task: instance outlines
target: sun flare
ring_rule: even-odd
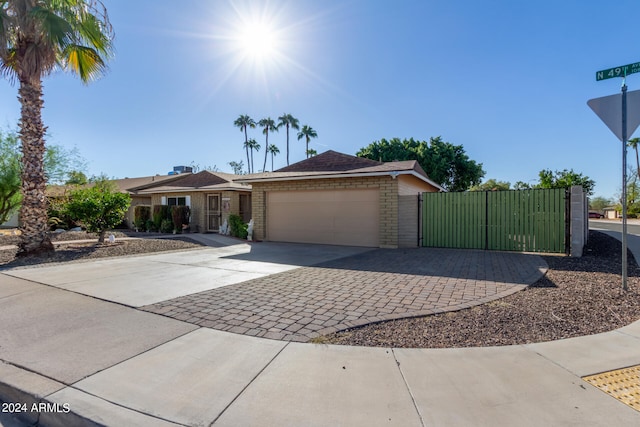
[[[275,33],[269,26],[262,24],[253,24],[244,29],[241,33],[239,39],[240,47],[245,56],[255,59],[262,59],[270,57],[277,51],[277,45]]]

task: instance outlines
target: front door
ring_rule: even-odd
[[[218,232],[220,227],[221,214],[220,195],[218,194],[208,194],[207,197],[207,231],[214,232]]]

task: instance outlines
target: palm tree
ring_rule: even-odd
[[[318,154],[316,150],[314,149],[308,149],[306,153],[307,154],[307,158],[315,156]]]
[[[292,115],[286,113],[278,118],[279,122],[278,123],[278,127],[286,126],[287,139],[286,140],[286,160],[288,166],[289,164],[289,129],[291,128],[299,131],[299,120],[293,117]]]
[[[68,70],[78,75],[83,82],[87,83],[103,74],[107,69],[106,60],[112,53],[113,32],[104,5],[98,0],[2,0],[0,4],[0,71],[13,82],[19,81],[19,100],[21,104],[20,135],[22,146],[22,205],[20,213],[22,231],[18,255],[25,255],[54,249],[47,234],[47,210],[45,194],[46,180],[43,161],[45,146],[44,136],[45,128],[42,119],[42,79],[57,69]]]
[[[258,151],[261,147],[259,143],[254,139],[253,138],[248,140],[245,144],[245,148],[246,148],[251,151],[250,167],[250,171],[254,171],[253,160],[253,150]]]
[[[317,133],[314,129],[307,125],[304,125],[301,130],[297,135],[298,139],[299,140],[303,138],[303,136],[306,140],[306,157],[309,158],[309,144],[310,138],[317,138]]]
[[[274,169],[273,162],[274,164],[274,156],[280,152],[277,146],[273,144],[272,144],[268,146],[267,151],[271,154],[272,166],[272,173]]]
[[[263,132],[266,136],[265,153],[263,168],[263,172],[265,172],[267,159],[269,143],[268,141],[269,131],[277,131],[278,127],[273,120],[269,117],[258,121],[258,125],[263,128]]]
[[[244,132],[245,138],[244,148],[246,149],[247,161],[247,167],[249,168],[250,165],[249,160],[249,150],[248,141],[247,128],[256,128],[256,123],[250,116],[246,115],[241,115],[234,121],[234,125]],[[248,172],[250,173],[253,171],[249,170]]]
[[[637,167],[637,173],[640,178],[640,160],[638,152],[638,143],[640,142],[640,138],[634,138],[629,140],[628,141],[628,146],[634,149],[635,150]]]

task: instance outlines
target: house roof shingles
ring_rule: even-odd
[[[323,153],[274,171],[275,173],[282,172],[312,172],[345,171],[349,171],[383,164],[384,163],[365,158],[352,156],[330,150]]]
[[[236,175],[219,172],[203,171],[193,174],[186,174],[170,182],[146,185],[140,187],[132,188],[131,191],[138,194],[142,194],[191,191],[198,190],[215,190],[230,189],[250,191],[250,189],[243,185],[232,181]]]
[[[414,175],[444,192],[441,186],[431,180],[416,160],[385,162],[380,162],[369,159],[357,157],[335,152],[330,150],[319,155],[271,172],[247,175],[236,177],[235,181],[248,183],[281,180],[320,178],[336,178],[344,176],[363,175],[377,175],[390,174],[395,172]]]

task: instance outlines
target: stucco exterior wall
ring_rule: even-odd
[[[423,192],[438,192],[439,190],[435,187],[411,175],[399,175],[397,179],[398,179],[398,193],[400,196],[411,195],[416,195]]]

